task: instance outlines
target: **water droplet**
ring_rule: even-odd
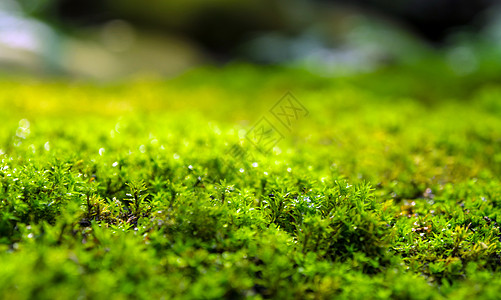
[[[102,155],[104,154],[105,150],[105,148],[100,148],[99,151],[99,155],[103,156]]]
[[[187,167],[191,170],[193,170],[193,166],[191,165],[190,165]]]
[[[257,162],[253,162],[255,163],[252,163],[253,168],[254,167],[258,167],[258,163]]]
[[[111,165],[114,167],[118,166],[118,162],[115,162]]]
[[[268,174],[268,172],[263,172],[263,174],[267,176]]]
[[[21,127],[17,128],[16,132],[16,136],[24,139],[30,134],[30,130],[27,128],[26,128]]]
[[[140,145],[139,150],[141,153],[145,153],[146,152],[146,148],[145,145]]]
[[[19,127],[24,128],[26,129],[30,127],[30,122],[26,119],[21,119],[19,122]]]
[[[287,168],[287,172],[289,172],[289,173],[293,170],[290,168],[291,167]]]
[[[178,159],[181,157],[176,153],[174,153],[173,156],[173,158],[177,160]]]
[[[213,128],[214,133],[218,135],[222,135],[220,134],[222,133],[219,127],[215,126]]]
[[[244,173],[245,170],[242,168],[240,168],[239,171],[240,173]]]
[[[44,149],[47,151],[50,151],[50,144],[48,140],[44,145]]]

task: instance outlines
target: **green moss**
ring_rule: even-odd
[[[5,298],[231,298],[398,298],[421,299],[485,297],[497,298],[501,281],[499,266],[500,255],[501,147],[501,121],[498,100],[501,88],[491,83],[471,83],[467,90],[448,92],[447,88],[469,80],[396,69],[344,79],[321,78],[300,71],[233,66],[222,70],[208,69],[195,71],[170,81],[141,81],[102,85],[86,83],[2,81],[0,149],[0,294]],[[308,113],[283,123],[272,114],[274,106],[288,90]],[[283,139],[266,153],[250,135],[268,120]],[[416,86],[432,84],[434,89],[417,91]]]

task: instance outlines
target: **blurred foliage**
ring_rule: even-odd
[[[474,87],[488,79],[497,78],[501,65],[500,25],[498,21],[501,11],[491,0],[477,1],[460,1],[452,7],[445,5],[446,0],[407,1],[351,1],[347,4],[343,1],[240,1],[236,3],[227,0],[207,1],[194,0],[184,1],[153,1],[146,5],[134,0],[115,1],[61,0],[5,0],[7,4],[0,6],[0,35],[5,37],[0,40],[0,71],[10,74],[21,72],[103,80],[140,77],[150,74],[174,76],[200,64],[245,61],[263,64],[277,64],[305,68],[311,72],[328,76],[343,76],[374,71],[382,67],[393,66],[400,69],[403,63],[413,71],[435,76],[442,82],[444,76],[456,80],[451,74],[468,77],[463,83]],[[415,82],[415,88],[423,83]]]

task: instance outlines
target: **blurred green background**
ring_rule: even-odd
[[[432,69],[438,62],[441,69],[459,77],[482,74],[496,81],[501,65],[501,8],[494,0],[429,0],[389,1],[383,0],[325,1],[244,0],[240,1],[218,0],[187,0],[181,1],[153,0],[145,3],[137,0],[1,0],[0,5],[0,73],[6,75],[23,74],[104,80],[151,76],[174,76],[199,65],[224,65],[235,61],[300,68],[326,76],[342,76],[348,74],[370,72],[382,67],[398,65],[422,65]]]

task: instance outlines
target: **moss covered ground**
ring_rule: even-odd
[[[441,71],[406,69],[385,69],[374,73],[341,78],[326,78],[298,70],[230,65],[223,69],[204,68],[170,80],[149,79],[103,84],[97,83],[5,78],[0,81],[0,296],[6,299],[127,299],[131,298],[202,299],[272,298],[277,299],[444,299],[497,299],[501,291],[500,244],[501,200],[501,85],[488,78],[457,77]]]

